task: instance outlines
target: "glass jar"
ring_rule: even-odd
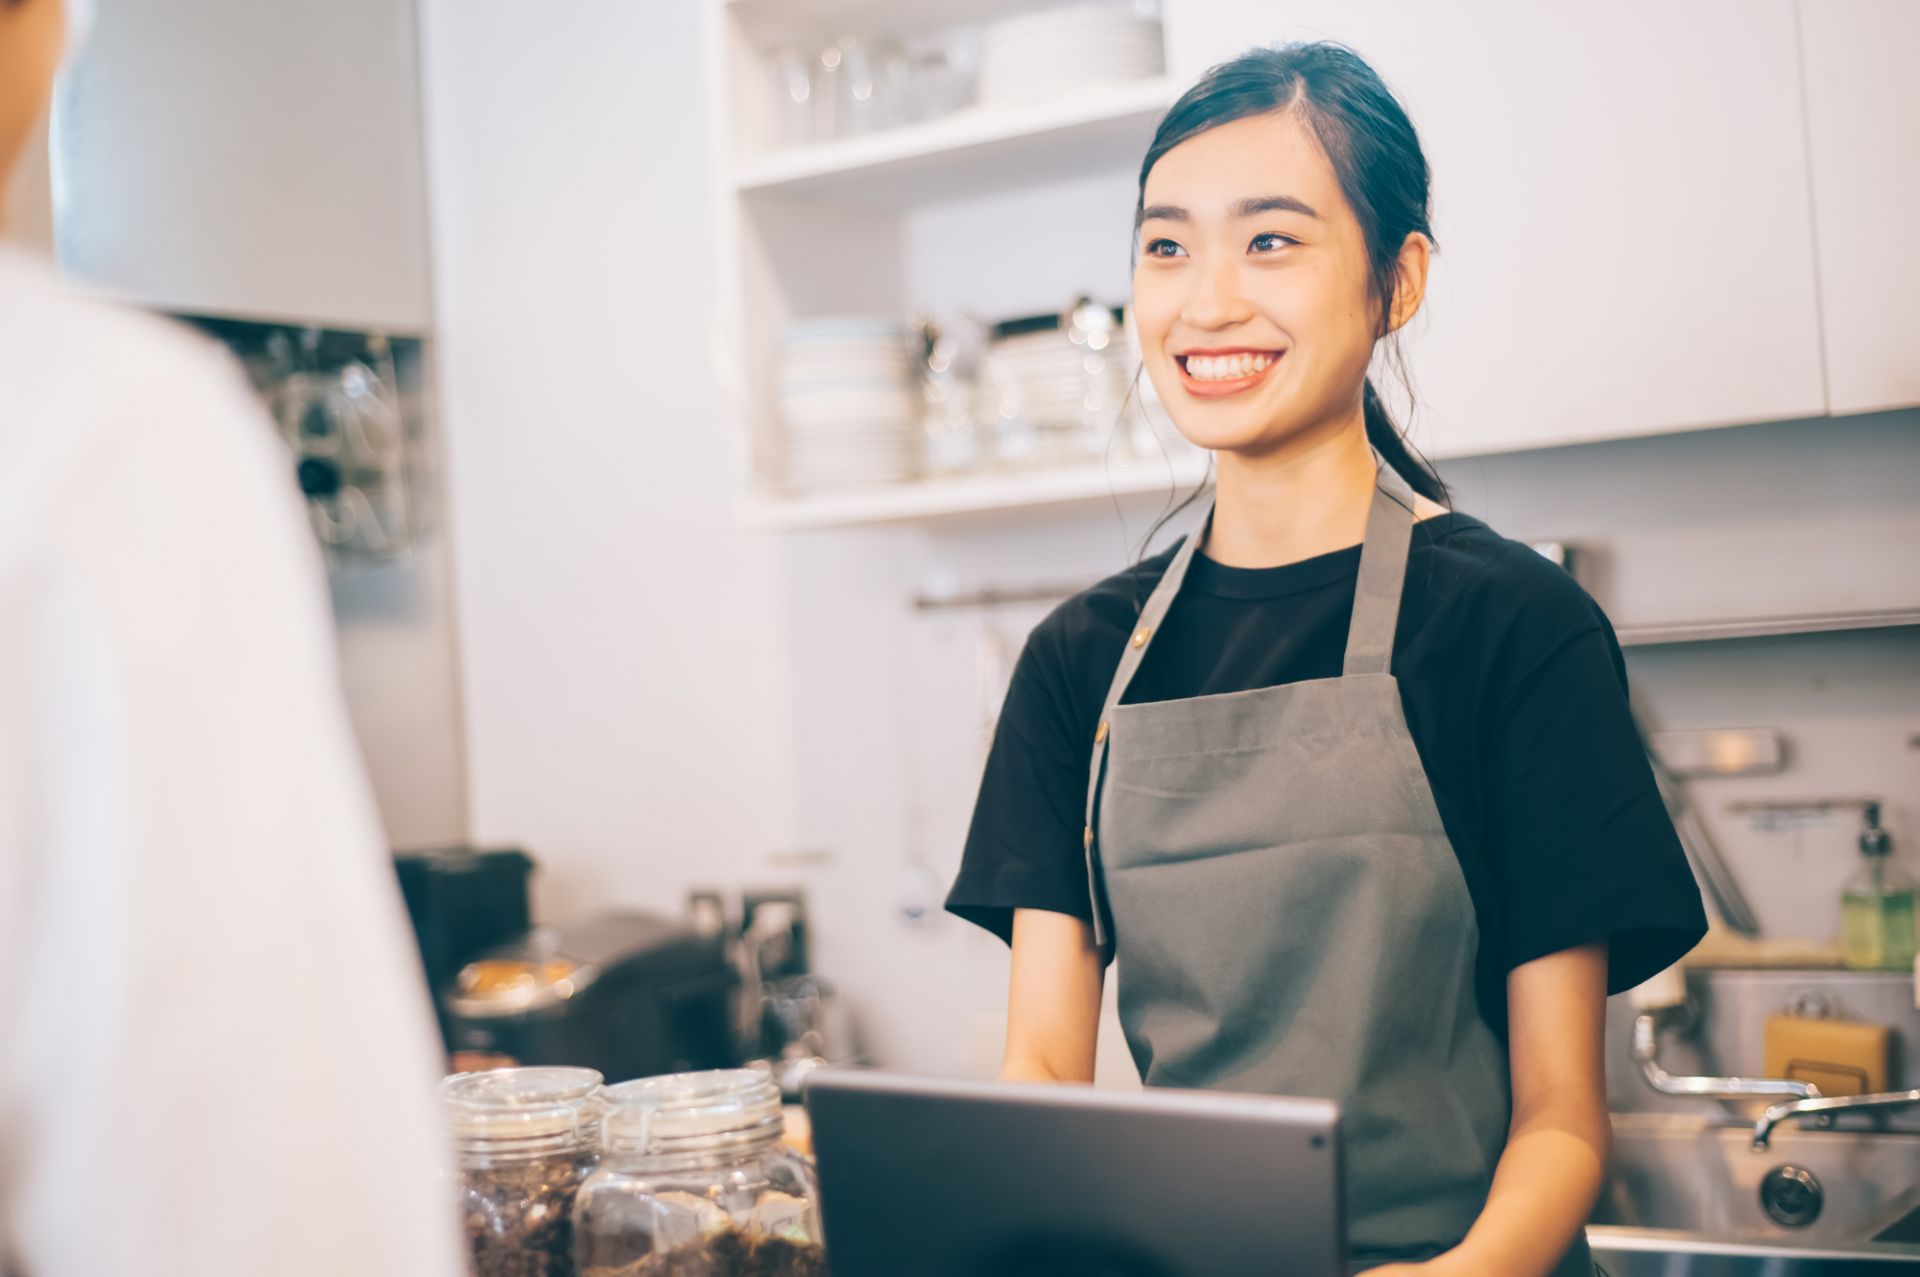
[[[681,1073],[607,1087],[601,1163],[582,1186],[575,1207],[575,1253],[580,1277],[815,1277],[826,1273],[817,1206],[817,1183],[812,1162],[782,1144],[783,1118],[779,1089],[766,1068]]]
[[[597,1160],[602,1075],[587,1068],[529,1067],[453,1075],[442,1083],[442,1097],[453,1137],[460,1174],[463,1218],[472,1277],[573,1277],[572,1211],[578,1190]]]

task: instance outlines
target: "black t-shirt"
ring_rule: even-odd
[[[1416,524],[1392,660],[1411,733],[1475,907],[1481,937],[1475,976],[1483,1016],[1505,1037],[1505,973],[1535,958],[1605,938],[1610,943],[1610,993],[1632,986],[1681,957],[1705,934],[1701,901],[1628,709],[1625,668],[1612,628],[1594,601],[1559,567],[1472,517],[1455,511]],[[1066,601],[1033,630],[1013,674],[947,909],[1010,940],[1013,909],[1025,907],[1091,918],[1082,836],[1093,737],[1111,679],[1141,606],[1172,560],[1170,548]],[[1125,697],[1129,704],[1228,693],[1341,674],[1360,554],[1358,546],[1272,569],[1231,568],[1198,555]]]

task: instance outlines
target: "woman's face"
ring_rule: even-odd
[[[1244,118],[1208,130],[1177,145],[1156,162],[1146,180],[1132,301],[1145,369],[1179,430],[1199,447],[1254,456],[1268,454],[1321,428],[1353,420],[1376,337],[1376,304],[1369,295],[1368,255],[1362,232],[1315,137],[1290,111]]]

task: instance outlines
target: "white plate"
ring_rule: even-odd
[[[911,449],[917,442],[917,433],[899,430],[888,433],[852,434],[822,434],[807,432],[789,432],[789,448],[822,455],[878,454]]]
[[[981,66],[996,63],[1005,58],[1054,57],[1066,54],[1085,54],[1105,56],[1131,56],[1148,51],[1159,52],[1162,43],[1157,32],[1102,33],[1040,41],[989,41],[982,45]]]
[[[1130,82],[1149,79],[1158,74],[1157,69],[1134,72],[1091,71],[1071,74],[1052,70],[1012,79],[999,79],[982,75],[978,95],[983,102],[1044,99],[1069,97],[1079,90],[1101,84]]]
[[[838,380],[904,380],[912,374],[913,364],[902,352],[879,357],[845,356],[797,358],[789,355],[781,357],[777,364],[777,374],[783,379],[801,383],[817,383]]]
[[[814,410],[840,403],[851,405],[882,405],[919,404],[925,400],[919,387],[893,382],[853,383],[839,382],[814,386],[776,386],[776,399],[783,404]]]
[[[872,435],[900,431],[919,420],[919,414],[906,411],[889,411],[813,413],[788,411],[780,414],[790,429],[811,434],[853,434]]]
[[[981,53],[982,63],[1008,55],[1047,54],[1076,51],[1121,52],[1161,48],[1163,43],[1158,29],[1145,28],[1125,30],[1121,29],[1035,38],[990,38],[983,40]]]
[[[909,450],[916,444],[916,437],[905,432],[863,435],[829,435],[789,432],[789,449],[817,455],[874,455]]]
[[[982,32],[983,40],[1030,39],[1054,37],[1064,34],[1087,33],[1112,30],[1160,29],[1159,23],[1122,7],[1082,5],[1011,15],[986,24]]]
[[[917,462],[918,450],[905,450],[886,454],[844,456],[801,452],[790,453],[788,457],[789,472],[817,474],[847,472],[878,472],[909,468]]]
[[[1153,78],[1153,73],[1113,73],[1095,72],[1071,75],[1051,72],[1013,80],[998,80],[982,77],[978,94],[983,102],[1027,102],[1068,99],[1084,89],[1102,85],[1141,81]]]
[[[820,381],[838,378],[856,379],[899,378],[909,376],[915,363],[904,351],[875,352],[869,353],[851,352],[815,355],[789,351],[781,353],[776,359],[775,368],[779,376],[809,381]]]
[[[850,470],[813,472],[805,471],[789,471],[788,481],[793,487],[808,488],[819,488],[859,484],[878,484],[902,482],[912,479],[917,473],[917,466],[902,466],[884,470]]]
[[[1099,78],[1136,79],[1158,75],[1162,69],[1159,57],[1115,58],[1099,58],[1088,56],[1064,56],[1057,58],[1045,58],[985,66],[980,73],[980,80],[993,86],[1048,79],[1080,83]]]
[[[832,433],[808,431],[789,431],[792,448],[821,452],[882,452],[912,447],[919,432],[895,429],[884,432],[853,433],[849,432]]]
[[[810,317],[794,320],[787,327],[787,336],[810,340],[825,338],[871,338],[904,336],[908,331],[908,326],[898,319],[889,315],[842,314]]]
[[[776,385],[808,395],[831,394],[847,394],[906,393],[917,389],[917,382],[899,369],[889,372],[879,371],[867,376],[816,377],[782,371],[776,377]]]
[[[817,405],[838,401],[854,403],[876,403],[919,402],[923,397],[918,386],[897,379],[862,382],[841,381],[816,384],[776,384],[776,390],[780,401],[798,404]]]
[[[979,74],[986,78],[1110,68],[1135,73],[1158,72],[1163,62],[1160,51],[1145,49],[1134,51],[1064,50],[1045,53],[1015,54],[983,60]]]

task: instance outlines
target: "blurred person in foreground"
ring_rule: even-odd
[[[278,442],[231,361],[183,329],[67,296],[50,271],[0,240],[0,1272],[32,1277],[458,1277],[460,1246],[433,1086],[439,1059],[398,892],[340,701],[321,573]],[[0,0],[0,190],[42,117],[58,62],[85,17],[54,0]]]

